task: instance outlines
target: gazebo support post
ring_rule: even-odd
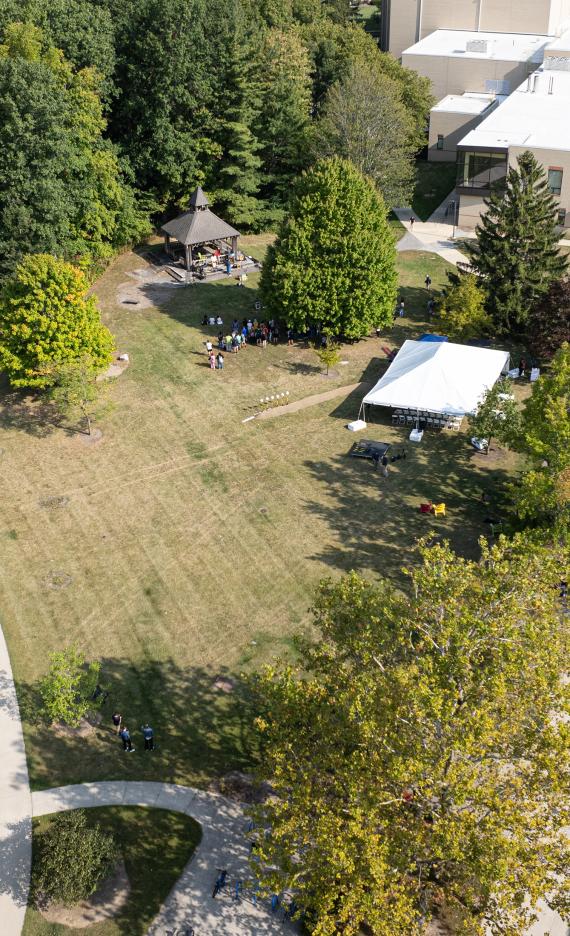
[[[191,247],[187,245],[185,245],[185,263],[186,269],[188,272],[191,268]]]
[[[170,238],[168,234],[165,234],[164,239],[164,248],[167,255],[170,255]]]
[[[238,253],[237,242],[238,239],[236,235],[231,238],[232,246],[232,250],[234,257],[234,258],[237,262],[238,257]]]

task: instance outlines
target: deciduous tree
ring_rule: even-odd
[[[547,294],[534,305],[530,312],[527,329],[527,338],[529,345],[537,356],[546,361],[550,360],[564,342],[570,340],[570,279],[566,278],[556,281],[552,284]]]
[[[568,481],[568,470],[570,466],[570,345],[565,342],[554,356],[549,371],[533,383],[532,393],[523,406],[521,431],[517,436],[516,447],[532,459],[531,467],[510,488],[516,514],[522,521],[549,526],[555,524],[563,526],[569,522],[570,492]]]
[[[102,414],[104,406],[104,397],[107,389],[106,385],[97,380],[98,370],[90,356],[86,355],[76,361],[72,361],[55,367],[52,372],[52,377],[54,384],[50,391],[50,398],[61,415],[73,419],[78,419],[84,423],[88,435],[91,435],[93,420]]]
[[[513,444],[520,430],[520,414],[512,392],[512,387],[508,379],[501,379],[485,392],[480,402],[476,413],[469,417],[470,427],[476,436],[487,440],[487,455],[491,448],[491,443],[494,438],[507,444]]]
[[[58,722],[72,726],[77,726],[93,705],[92,696],[98,681],[101,665],[97,662],[93,662],[86,667],[84,655],[74,647],[68,647],[62,651],[51,654],[49,672],[42,681],[40,687],[44,713],[51,722]]]
[[[324,157],[338,155],[350,160],[363,173],[374,180],[388,207],[410,203],[415,175],[413,156],[415,152],[414,124],[402,99],[399,85],[389,77],[370,68],[370,64],[358,63],[353,66],[348,74],[330,88],[327,94],[320,119],[315,127],[314,148],[317,156]]]
[[[0,296],[0,365],[15,387],[48,387],[54,382],[54,368],[89,356],[95,369],[101,370],[109,364],[113,347],[113,338],[109,330],[101,323],[94,296],[86,296],[87,284],[83,273],[69,264],[49,255],[38,254],[26,257],[5,284]]]
[[[563,276],[567,263],[558,246],[557,204],[549,190],[545,172],[531,152],[526,151],[519,157],[518,165],[509,168],[504,185],[496,185],[485,203],[487,207],[476,230],[476,240],[465,242],[465,249],[474,267],[482,278],[487,295],[487,307],[496,329],[503,334],[520,332],[525,328],[532,306],[546,295],[552,283]]]
[[[568,722],[556,715],[568,710],[567,663],[570,637],[559,603],[560,569],[569,559],[556,548],[546,550],[517,537],[511,543],[502,537],[493,547],[483,544],[480,562],[458,558],[446,544],[421,547],[405,593],[386,584],[372,585],[353,573],[336,583],[323,583],[314,611],[316,638],[298,641],[299,664],[266,668],[257,685],[263,711],[256,721],[263,747],[261,775],[271,783],[274,795],[253,811],[257,826],[254,868],[271,894],[291,887],[315,936],[359,934],[363,923],[377,936],[419,936],[435,916],[452,921],[457,934],[519,936],[530,925],[537,900],[546,897],[565,916],[570,908],[565,879],[570,847],[563,829],[569,819],[567,784],[570,755]]]
[[[262,272],[261,285],[264,302],[273,316],[287,322],[290,327],[300,332],[319,326],[331,336],[359,338],[388,323],[392,317],[396,299],[395,246],[387,221],[384,203],[373,182],[365,178],[349,161],[335,158],[319,161],[299,179],[294,191],[288,219],[283,223],[276,243],[270,250]]]
[[[487,334],[492,325],[491,319],[485,309],[486,296],[478,281],[477,277],[472,274],[461,274],[452,278],[438,301],[436,311],[438,326],[452,339],[461,342]]]

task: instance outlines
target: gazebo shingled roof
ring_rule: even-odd
[[[239,237],[238,231],[211,212],[208,201],[202,189],[198,187],[191,197],[189,210],[161,227],[162,232],[187,247],[227,238]]]

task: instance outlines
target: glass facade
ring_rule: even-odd
[[[507,171],[507,152],[458,151],[457,158],[457,187],[471,189],[478,191],[485,190],[489,191],[492,185],[505,178]]]

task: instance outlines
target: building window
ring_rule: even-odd
[[[444,135],[440,134],[438,134],[437,139],[437,150],[443,150],[444,148]]]
[[[548,187],[553,195],[560,195],[561,191],[563,174],[563,169],[556,167],[550,167],[548,170]]]
[[[560,209],[558,212],[558,223],[561,227],[565,227],[566,225],[566,209]]]
[[[467,188],[490,191],[492,186],[504,180],[507,170],[507,152],[463,151],[458,149],[457,160],[457,185],[461,188]]]

